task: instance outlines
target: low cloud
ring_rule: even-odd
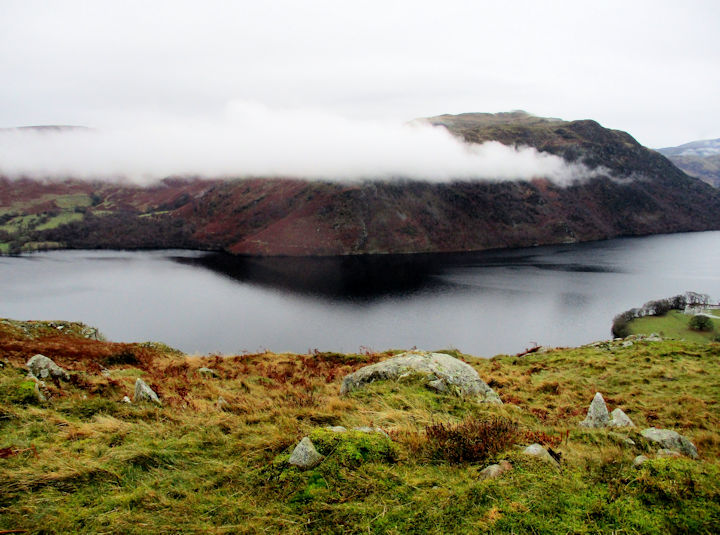
[[[528,147],[514,148],[495,142],[471,145],[462,142],[445,130],[420,121],[404,124],[353,120],[305,110],[272,110],[256,103],[232,102],[222,117],[214,119],[140,121],[129,126],[111,126],[106,128],[58,130],[11,129],[0,132],[0,173],[10,177],[28,176],[36,178],[125,179],[142,185],[170,176],[234,177],[257,176],[339,180],[404,178],[433,181],[476,180],[527,180],[543,177],[564,185],[594,174],[586,167]]]

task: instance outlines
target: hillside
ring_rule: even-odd
[[[566,121],[534,117],[519,111],[505,114],[467,114],[426,119],[471,143],[493,140],[510,145],[533,147],[596,170],[589,176],[565,186],[541,177],[530,181],[465,181],[442,183],[405,180],[342,182],[257,178],[231,180],[167,179],[149,188],[104,183],[15,181],[0,178],[0,248],[6,252],[46,247],[101,248],[180,247],[219,250],[248,255],[331,255],[465,251],[586,241],[624,236],[720,229],[720,192],[687,175],[658,153],[641,146],[627,133],[606,129],[593,121]]]
[[[669,159],[677,166],[689,175],[696,177],[716,187],[720,187],[720,139],[712,139],[692,142],[675,147],[662,148],[657,150]]]
[[[39,533],[533,533],[716,533],[720,528],[719,401],[720,345],[672,341],[651,342],[637,337],[574,348],[544,349],[542,353],[481,359],[451,351],[446,353],[466,360],[499,395],[505,404],[487,404],[426,388],[420,380],[377,381],[366,389],[340,396],[342,377],[362,366],[385,360],[398,351],[352,355],[327,353],[187,356],[160,344],[122,344],[104,341],[91,329],[76,323],[0,321],[0,531]],[[579,427],[596,392],[602,392],[610,409],[621,408],[638,427],[612,430]],[[676,430],[697,445],[699,460],[663,451],[638,431],[650,426]],[[40,352],[67,370],[68,377],[39,383],[27,377],[27,359]],[[309,436],[324,456],[317,466],[303,471],[289,463],[290,453],[302,437]],[[158,393],[161,404],[126,401],[140,377]],[[553,450],[560,462],[536,459],[521,452],[531,442]],[[380,428],[385,432],[332,431],[327,426]],[[495,462],[508,471],[490,478],[483,470]],[[640,453],[648,458],[637,467],[633,464]]]

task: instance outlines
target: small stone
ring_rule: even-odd
[[[683,456],[680,452],[670,449],[662,448],[657,450],[656,455],[657,457],[662,458],[679,458]]]
[[[302,469],[308,469],[318,465],[321,461],[323,457],[320,453],[318,453],[310,439],[306,435],[300,442],[293,451],[288,461],[289,463]]]
[[[631,347],[635,344],[632,341],[628,340],[627,340],[622,343],[622,347],[627,348]]]
[[[559,468],[559,463],[555,460],[545,448],[539,444],[536,443],[526,447],[522,452],[525,455],[531,456],[544,461],[549,462],[555,466]]]
[[[123,403],[131,404],[132,403],[129,397],[128,396],[124,396],[122,400]]]
[[[650,441],[658,444],[664,448],[677,451],[692,458],[698,458],[697,450],[695,446],[690,440],[674,431],[665,429],[653,428],[644,429],[641,433],[644,438]]]
[[[478,473],[480,479],[492,479],[496,478],[500,476],[504,473],[512,469],[512,465],[507,461],[502,461],[498,464],[494,464],[487,467]]]
[[[69,378],[68,373],[49,358],[40,354],[36,354],[27,361],[26,365],[34,376],[41,379],[53,378],[66,380]]]
[[[217,378],[219,377],[218,373],[214,370],[210,368],[204,367],[202,367],[197,369],[197,373],[202,376],[207,377]]]
[[[343,426],[326,426],[324,429],[337,433],[343,433],[347,432],[347,429]]]
[[[610,420],[607,426],[614,427],[636,427],[632,421],[620,408],[616,408],[610,415]]]
[[[649,460],[648,456],[642,455],[638,455],[633,461],[633,466],[637,468]]]
[[[609,424],[610,420],[605,402],[601,393],[597,392],[594,397],[588,410],[586,418],[580,423],[580,427],[595,428],[605,427]]]
[[[157,395],[142,379],[138,378],[135,384],[135,389],[133,401],[136,403],[138,402],[145,401],[161,404],[161,403]]]
[[[229,404],[222,396],[219,396],[217,402],[216,401],[216,406],[218,410],[222,410],[226,407],[230,405]]]

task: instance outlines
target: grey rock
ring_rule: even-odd
[[[416,351],[410,351],[387,360],[361,368],[345,377],[342,384],[340,393],[344,395],[379,380],[396,380],[403,376],[414,375],[428,376],[433,375],[432,381],[438,380],[444,383],[448,389],[466,397],[474,398],[481,402],[502,403],[499,397],[480,377],[474,368],[465,362],[445,354]]]
[[[656,333],[651,333],[651,335],[643,339],[646,341],[651,342],[661,342],[662,340],[662,338]]]
[[[648,456],[642,455],[638,455],[633,461],[633,466],[637,468],[649,460]]]
[[[142,379],[138,378],[135,383],[135,388],[133,400],[134,403],[145,401],[161,404],[161,403],[157,395]]]
[[[632,421],[620,408],[616,408],[610,415],[610,420],[608,424],[611,427],[635,427],[635,425]]]
[[[630,340],[627,340],[622,343],[622,347],[626,348],[631,347],[635,344]]]
[[[324,429],[337,433],[343,433],[347,432],[347,429],[343,426],[326,426]]]
[[[219,396],[217,402],[216,401],[216,406],[218,410],[224,410],[224,408],[229,406],[229,403],[221,396]]]
[[[197,373],[202,376],[207,377],[217,378],[219,377],[218,373],[214,370],[206,367],[202,367],[197,369]]]
[[[124,396],[122,400],[123,403],[131,404],[131,401],[129,397],[128,396]]]
[[[27,361],[26,365],[34,376],[40,379],[54,378],[57,379],[69,379],[68,373],[49,358],[40,354],[36,354]]]
[[[306,435],[298,444],[293,451],[288,461],[291,464],[297,466],[302,469],[308,469],[318,465],[322,461],[323,457],[315,448],[310,439]]]
[[[661,448],[657,450],[656,455],[659,458],[678,458],[682,457],[682,453],[671,449]]]
[[[674,450],[679,452],[692,458],[698,458],[697,450],[695,446],[690,440],[674,431],[665,429],[653,428],[644,429],[641,433],[644,438],[661,446],[666,449]]]
[[[536,458],[550,463],[557,467],[559,467],[558,463],[550,454],[544,447],[536,443],[526,447],[522,452],[525,455],[531,456]]]
[[[605,402],[601,394],[597,392],[594,397],[588,410],[586,418],[579,424],[581,427],[594,428],[598,428],[605,427],[609,424],[610,420]]]
[[[512,469],[512,465],[506,461],[502,461],[498,464],[494,464],[487,467],[480,471],[478,475],[480,479],[494,479],[500,476],[506,472]]]

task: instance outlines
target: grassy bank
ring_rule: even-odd
[[[503,406],[486,405],[425,389],[413,379],[399,383],[379,382],[343,398],[338,394],[342,377],[361,366],[387,358],[394,352],[352,355],[323,353],[304,355],[270,353],[221,357],[186,356],[160,344],[120,344],[95,340],[80,324],[0,322],[0,530],[22,529],[34,533],[458,533],[713,533],[720,530],[720,414],[720,344],[684,342],[610,342],[537,354],[480,359],[450,351],[470,363],[504,400]],[[561,469],[524,456],[513,444],[469,463],[446,453],[462,444],[445,443],[445,452],[435,449],[426,431],[432,424],[486,421],[491,417],[517,425],[516,445],[540,442],[562,453]],[[596,390],[603,393],[610,409],[621,407],[641,429],[650,426],[675,429],[697,444],[701,460],[653,458],[653,449],[637,432],[621,433],[577,428]],[[46,355],[71,372],[70,382],[47,382],[44,401],[38,400],[22,366],[35,352]],[[287,464],[287,457],[301,437],[310,435],[326,457],[316,468],[304,472]],[[161,396],[163,406],[121,403],[140,376]],[[382,427],[393,439],[350,432],[339,439],[322,430],[329,425]],[[514,468],[497,479],[481,480],[478,471],[501,458],[510,461]],[[631,461],[642,452],[652,458],[639,469]],[[200,366],[212,367],[218,377],[199,375]]]
[[[629,324],[629,329],[632,334],[644,334],[659,333],[663,338],[683,339],[689,341],[700,343],[705,343],[716,340],[720,335],[720,317],[711,318],[714,329],[707,331],[701,331],[690,329],[689,322],[692,316],[677,310],[671,310],[667,314],[660,316],[648,316],[632,320]],[[720,316],[720,311],[716,310],[708,310],[708,314],[715,316]]]

